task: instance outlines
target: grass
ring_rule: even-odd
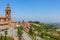
[[[1,36],[0,35],[0,40],[5,40],[5,37]],[[10,37],[6,37],[7,40],[14,40],[14,39]]]

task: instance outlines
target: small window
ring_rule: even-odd
[[[8,12],[7,13],[8,15]]]

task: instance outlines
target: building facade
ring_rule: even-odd
[[[6,6],[5,12],[5,16],[0,16],[0,27],[3,26],[4,26],[4,27],[8,25],[9,26],[14,26],[16,22],[17,21],[12,20],[11,17],[11,10],[9,4]]]
[[[21,21],[20,26],[23,27],[24,31],[27,32],[30,30],[30,26],[31,26],[29,22],[22,22]]]

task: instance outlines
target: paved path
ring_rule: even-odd
[[[26,32],[25,31],[22,35],[22,40],[32,40]]]

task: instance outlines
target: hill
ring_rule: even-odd
[[[35,40],[37,36],[43,39],[44,40],[60,40],[60,31],[57,31],[58,28],[54,25],[41,23],[39,22],[34,22],[30,21],[31,27],[31,28],[29,32],[30,36],[31,35]]]
[[[48,23],[55,26],[59,28],[60,28],[60,23]]]

